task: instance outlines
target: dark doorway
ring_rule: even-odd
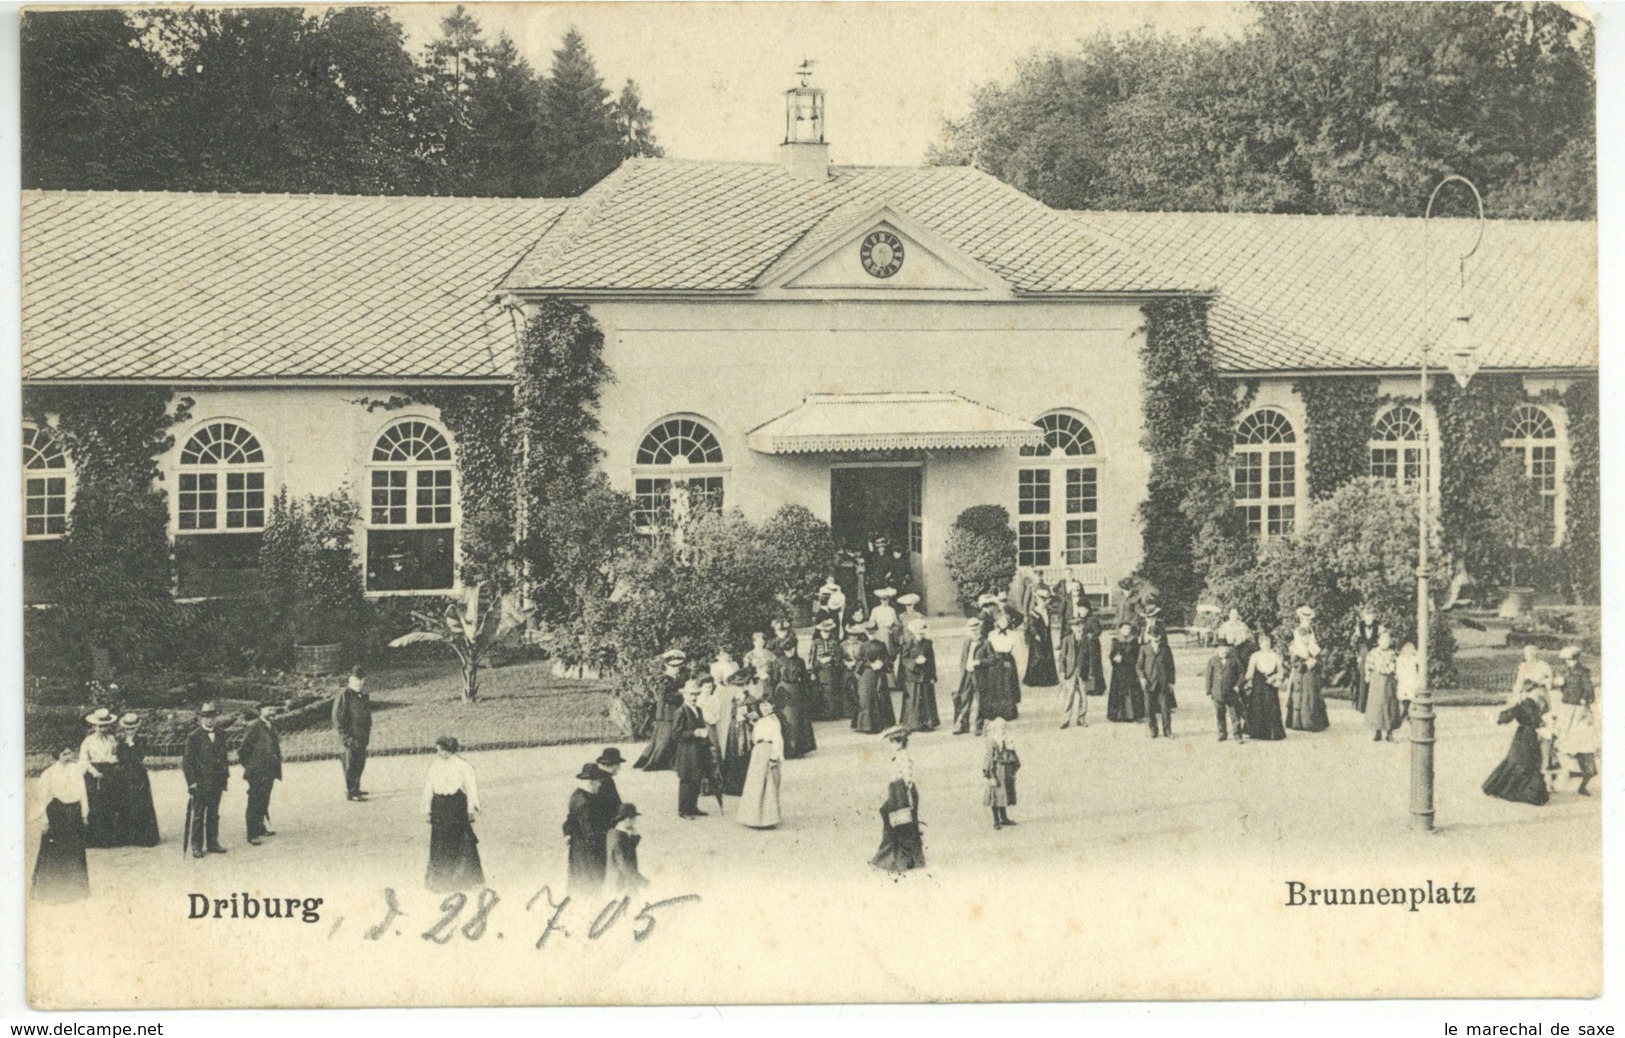
[[[911,502],[919,501],[921,471],[919,467],[904,467],[831,468],[831,528],[837,547],[850,550],[862,550],[874,538],[883,536],[893,545],[909,546]]]

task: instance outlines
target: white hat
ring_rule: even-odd
[[[1296,611],[1296,615],[1301,619],[1307,620],[1314,618],[1315,612],[1312,607],[1305,605],[1299,607]]]
[[[887,587],[877,589],[874,593],[875,597],[882,600],[891,598],[896,595],[895,589]]]
[[[927,623],[923,617],[910,620],[907,626],[907,630],[917,635],[925,632],[927,628]]]
[[[920,601],[920,596],[916,593],[911,592],[899,596],[896,600],[900,605],[908,606],[917,605]]]
[[[1577,658],[1581,653],[1580,647],[1576,645],[1567,645],[1560,649],[1559,654],[1560,658],[1567,660]]]
[[[977,602],[977,606],[985,606],[993,604],[998,601],[998,597],[990,593],[979,595]]]
[[[118,717],[105,707],[101,707],[84,718],[86,722],[95,726],[104,726],[113,725],[118,722]]]
[[[687,660],[687,654],[681,649],[672,648],[661,654],[661,659],[668,663],[681,663]]]

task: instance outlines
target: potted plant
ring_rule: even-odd
[[[260,559],[269,590],[286,618],[296,671],[306,674],[323,674],[341,671],[364,603],[360,570],[353,550],[353,531],[360,515],[358,506],[344,489],[326,495],[291,501],[285,490],[272,502]]]

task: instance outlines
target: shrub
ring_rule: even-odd
[[[970,507],[959,514],[950,530],[944,554],[949,571],[956,584],[960,604],[968,613],[973,610],[978,596],[1007,589],[1017,570],[1017,535],[1010,525],[1009,512],[996,504]]]
[[[1206,594],[1222,608],[1235,607],[1253,628],[1289,637],[1299,605],[1313,607],[1327,674],[1345,673],[1353,661],[1352,632],[1359,609],[1368,604],[1391,631],[1396,645],[1415,638],[1415,573],[1417,561],[1417,513],[1414,493],[1380,480],[1364,478],[1346,484],[1316,505],[1305,525],[1294,536],[1270,541],[1259,551],[1256,566],[1233,573],[1209,586]],[[1437,687],[1447,687],[1454,682],[1454,643],[1445,614],[1434,608],[1430,636],[1430,681]],[[1436,603],[1448,586],[1436,525],[1431,533],[1430,562]]]
[[[762,525],[761,536],[778,571],[775,592],[784,611],[797,616],[798,607],[803,609],[829,574],[834,562],[835,548],[830,526],[804,507],[799,505],[786,505],[772,514]]]
[[[266,605],[284,645],[344,643],[355,649],[364,639],[365,607],[361,572],[353,545],[353,532],[360,518],[360,508],[345,489],[294,501],[283,488],[271,502],[260,557]]]

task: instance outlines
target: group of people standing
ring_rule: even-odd
[[[1596,714],[1596,687],[1579,647],[1572,644],[1560,650],[1558,668],[1551,667],[1532,645],[1526,645],[1509,696],[1496,718],[1499,724],[1517,724],[1507,755],[1486,780],[1482,789],[1488,796],[1535,805],[1544,805],[1565,780],[1578,777],[1577,795],[1590,796],[1589,782],[1596,776],[1600,726]]]

